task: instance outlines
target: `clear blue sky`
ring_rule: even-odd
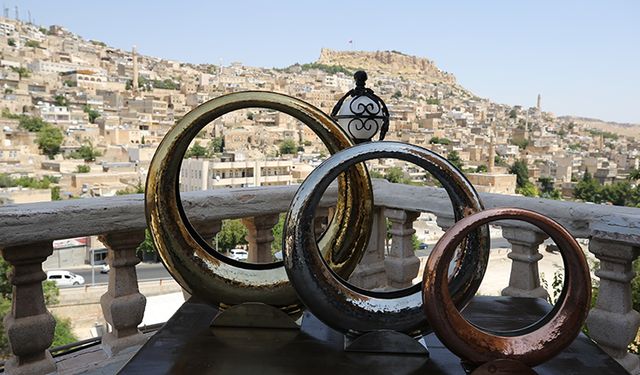
[[[560,115],[569,114],[599,118],[612,121],[640,123],[640,1],[394,1],[241,1],[133,1],[64,1],[3,0],[13,18],[15,4],[19,6],[21,18],[26,19],[28,9],[36,23],[43,25],[60,24],[86,38],[101,40],[112,46],[128,49],[135,43],[143,54],[190,62],[228,63],[235,60],[251,66],[278,67],[317,60],[321,48],[370,50],[395,50],[432,59],[441,68],[454,74],[461,84],[478,95],[498,102],[533,106],[538,93],[542,94],[543,109]]]

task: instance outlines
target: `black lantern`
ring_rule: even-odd
[[[356,87],[345,94],[335,105],[331,113],[331,117],[335,119],[342,128],[351,136],[355,143],[361,143],[370,141],[379,130],[380,134],[379,140],[383,140],[388,130],[389,124],[389,112],[383,100],[376,95],[370,88],[365,88],[365,82],[367,79],[367,74],[363,71],[358,71],[353,75],[356,82]]]

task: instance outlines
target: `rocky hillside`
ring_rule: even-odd
[[[361,69],[366,71],[371,74],[376,73],[382,73],[393,75],[402,76],[406,78],[414,78],[423,81],[435,83],[443,83],[455,85],[456,80],[453,74],[442,71],[429,59],[414,56],[410,56],[396,51],[377,51],[373,52],[359,51],[336,51],[323,48],[317,63],[321,64],[341,66],[350,70],[356,70]]]

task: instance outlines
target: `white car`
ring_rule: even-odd
[[[109,272],[110,270],[110,266],[106,263],[101,266],[100,273],[104,274]]]
[[[247,260],[248,258],[248,253],[246,250],[242,249],[232,249],[230,252],[230,258],[236,260]]]
[[[85,281],[83,277],[79,275],[73,273],[69,271],[61,270],[56,270],[52,271],[47,271],[47,279],[55,282],[57,286],[64,286],[81,285],[85,283]]]

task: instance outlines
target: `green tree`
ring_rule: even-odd
[[[341,72],[348,76],[352,76],[353,74],[351,71],[341,66],[335,65],[330,65],[318,63],[310,63],[306,64],[299,65],[302,71],[306,70],[317,69],[325,72],[331,74],[335,74]],[[295,66],[299,64],[293,65]]]
[[[61,95],[56,95],[54,98],[54,104],[57,106],[63,106],[67,107],[69,106],[69,102],[67,98],[65,96]]]
[[[534,197],[539,196],[539,191],[536,186],[532,183],[531,182],[527,182],[524,186],[516,189],[516,193],[521,194],[528,197]]]
[[[627,179],[631,181],[635,181],[640,180],[640,169],[633,169],[629,174],[627,178]]]
[[[85,105],[83,108],[84,112],[87,113],[89,121],[89,122],[93,124],[97,118],[101,116],[100,112],[94,109],[92,109],[90,105]]]
[[[516,186],[520,188],[525,186],[529,180],[529,173],[526,161],[522,160],[516,160],[509,170],[509,173],[515,174],[517,178],[516,182],[517,184]]]
[[[461,170],[463,167],[463,163],[457,151],[454,150],[449,153],[447,157],[448,161],[452,164],[457,168]]]
[[[211,153],[220,153],[224,152],[224,139],[221,137],[215,137],[209,142],[208,147]]]
[[[218,251],[222,252],[226,252],[237,247],[239,245],[247,244],[246,237],[248,233],[246,227],[242,223],[240,219],[235,219],[231,220],[227,220],[223,221],[221,229],[217,236]]]
[[[494,160],[494,164],[497,166],[505,167],[509,167],[508,163],[499,155],[495,155]]]
[[[513,141],[512,139],[512,144],[515,145],[517,145],[520,150],[524,150],[528,147],[529,143],[529,141],[525,139],[524,139],[520,141]]]
[[[189,149],[185,155],[185,158],[193,158],[195,157],[197,159],[201,157],[206,157],[208,153],[206,148],[201,146],[199,142],[197,141],[196,141],[193,146]]]
[[[482,165],[477,166],[475,172],[478,173],[484,173],[488,171],[488,169],[486,165],[482,164]]]
[[[75,173],[89,173],[91,169],[89,165],[77,165]]]
[[[431,138],[429,142],[432,144],[436,144],[449,145],[451,144],[451,142],[448,138],[442,137],[440,138],[435,136]]]
[[[292,154],[296,152],[297,150],[297,146],[294,140],[290,138],[285,138],[280,144],[279,149],[281,154]]]
[[[541,177],[537,180],[540,184],[540,195],[542,198],[553,199],[557,200],[561,198],[561,194],[559,190],[555,188],[553,179],[550,177]]]
[[[32,40],[27,40],[29,41],[25,42],[25,47],[38,48],[40,47],[40,43],[38,41]]]
[[[19,127],[24,129],[30,132],[37,132],[46,126],[50,125],[39,117],[34,117],[23,115],[19,115]]]
[[[29,78],[31,71],[24,67],[11,67],[11,70],[19,74],[19,77],[20,79],[25,78]]]
[[[131,185],[126,188],[125,189],[116,191],[116,195],[120,196],[121,195],[136,194],[140,194],[145,193],[145,187],[142,180],[139,177],[138,180],[136,184],[135,185]]]
[[[145,230],[145,239],[141,242],[137,248],[137,253],[156,253],[157,251],[151,235],[150,231],[147,227]]]
[[[402,183],[404,179],[404,173],[400,167],[392,167],[387,169],[385,175],[385,179],[392,183]]]
[[[51,188],[51,200],[54,201],[58,200],[62,200],[60,193],[60,188],[59,186],[55,186]]]
[[[40,150],[51,159],[60,152],[60,147],[63,141],[64,137],[62,131],[58,128],[47,124],[40,129],[36,137],[36,142]]]
[[[7,41],[7,44],[12,47],[16,47],[16,44],[15,39],[11,38],[10,37]]]
[[[517,111],[514,109],[512,109],[509,113],[509,118],[513,119],[517,118]]]
[[[426,101],[427,104],[434,105],[440,105],[440,100],[436,98],[428,98]]]
[[[539,191],[535,185],[529,181],[528,177],[529,173],[526,161],[522,160],[518,160],[509,168],[509,173],[516,175],[516,192],[525,196],[529,196],[534,197],[539,195]]]
[[[0,173],[0,188],[12,187],[17,186],[15,183],[14,179],[9,176],[8,174],[4,173]]]
[[[400,90],[397,90],[392,96],[391,98],[394,99],[398,99],[402,97],[402,94]]]
[[[574,189],[574,198],[582,200],[587,202],[600,203],[600,192],[601,188],[599,184],[592,176],[587,169],[582,178],[578,183]]]
[[[376,170],[369,170],[370,179],[371,178],[377,178],[381,179],[385,178],[384,174],[383,174]]]
[[[74,159],[82,159],[86,162],[92,162],[96,160],[96,158],[102,156],[102,153],[94,148],[92,142],[88,141],[83,145],[76,151],[72,152],[69,156]]]
[[[274,238],[271,248],[273,253],[275,253],[282,250],[282,246],[283,230],[286,217],[286,213],[280,213],[279,220],[273,228],[272,230],[272,234]]]

